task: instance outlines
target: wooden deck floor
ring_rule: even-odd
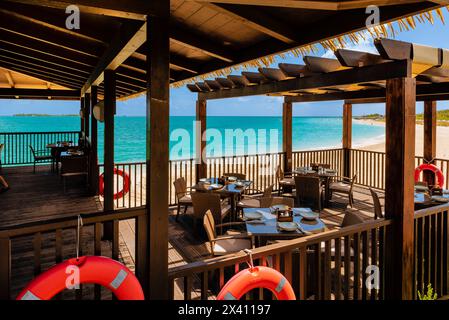
[[[38,166],[34,175],[32,166],[24,166],[3,168],[1,173],[7,181],[10,186],[10,190],[0,195],[0,227],[3,227],[19,223],[25,223],[62,217],[75,216],[81,213],[89,213],[101,211],[102,207],[97,197],[87,195],[82,179],[75,177],[67,180],[67,191],[64,193],[62,182],[57,174],[50,171],[50,166]]]

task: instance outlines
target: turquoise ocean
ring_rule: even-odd
[[[263,153],[280,151],[282,147],[282,117],[223,117],[213,116],[207,118],[207,153],[211,156]],[[342,117],[293,117],[293,150],[304,150],[341,147],[342,133]],[[146,122],[145,117],[122,117],[115,117],[115,162],[124,162],[143,161],[145,157],[145,142]],[[37,117],[27,116],[0,116],[0,132],[40,132],[63,131],[78,131],[80,127],[80,118],[73,116],[41,116]],[[195,144],[195,117],[171,116],[170,121],[170,159],[188,158],[194,156]],[[378,143],[383,141],[385,130],[383,126],[370,125],[353,122],[353,146]],[[99,123],[99,160],[102,161],[103,134],[103,124]]]

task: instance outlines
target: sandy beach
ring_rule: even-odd
[[[437,126],[437,158],[449,159],[449,127]],[[423,156],[423,145],[424,129],[423,125],[416,125],[416,156]],[[374,151],[385,152],[385,142],[373,144],[357,147],[358,149]],[[371,120],[353,120],[356,122],[371,125],[381,126],[385,126],[385,123],[379,121]]]

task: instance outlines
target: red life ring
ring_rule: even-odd
[[[422,171],[430,171],[434,173],[436,175],[437,179],[437,185],[441,188],[445,187],[444,186],[445,179],[442,171],[436,166],[432,164],[422,164],[416,168],[415,171],[415,182],[421,181],[420,180],[420,175]]]
[[[85,283],[101,285],[110,289],[119,300],[143,300],[144,296],[143,291],[138,280],[132,272],[122,264],[110,258],[98,256],[82,256],[84,257],[70,259],[56,265],[40,275],[29,283],[16,298],[16,300],[49,300],[57,294],[67,288],[66,282],[73,273],[73,267],[79,268],[79,278],[73,276],[73,281],[69,285],[81,284]]]
[[[114,174],[116,174],[122,177],[124,181],[123,184],[123,189],[120,191],[114,194],[114,200],[119,199],[121,198],[129,192],[130,186],[130,179],[129,175],[125,172],[119,169],[114,169]],[[99,194],[104,197],[104,173],[102,173],[99,178]]]
[[[217,298],[219,300],[238,300],[246,293],[256,288],[266,288],[273,292],[278,300],[296,300],[296,297],[292,287],[285,277],[280,273],[274,269],[262,266],[252,267],[241,271],[232,277],[221,290]]]

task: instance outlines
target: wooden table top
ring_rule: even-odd
[[[263,213],[264,218],[261,220],[265,223],[261,224],[253,224],[248,220],[246,224],[248,234],[254,236],[277,237],[281,238],[296,237],[300,237],[308,235],[304,233],[298,229],[296,231],[288,232],[282,231],[277,228],[277,223],[276,216],[272,214],[269,208],[247,208],[243,209],[243,213],[258,212]],[[327,229],[325,224],[322,220],[318,218],[312,221],[303,219],[301,216],[294,216],[293,220],[300,225],[303,230],[307,233],[317,233],[325,231]]]
[[[326,169],[323,171],[306,170],[306,168],[302,167],[300,167],[293,170],[292,169],[292,173],[302,175],[313,175],[318,176],[323,178],[332,177],[336,177],[338,174],[339,173],[335,170],[331,170],[331,172],[329,172],[325,171],[330,169]]]
[[[208,180],[207,178],[207,183],[204,183],[200,182],[191,187],[193,188],[191,189],[195,189],[196,191],[224,193],[231,194],[241,194],[246,190],[252,185],[252,181],[247,180],[243,181],[244,185],[243,187],[239,187],[234,183],[230,183],[226,185],[219,189],[215,189],[210,186],[213,184],[217,184],[218,182],[218,178],[209,178]]]

